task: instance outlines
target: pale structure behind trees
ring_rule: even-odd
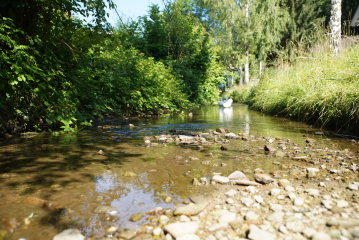
[[[333,52],[334,56],[338,55],[340,49],[341,41],[341,0],[331,0],[331,12],[329,24],[330,34],[329,42],[331,51]]]

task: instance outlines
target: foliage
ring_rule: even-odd
[[[320,127],[330,127],[341,130],[352,130],[357,131],[359,118],[359,74],[358,70],[359,62],[359,47],[357,44],[355,47],[348,49],[338,57],[334,59],[329,52],[315,53],[308,55],[304,58],[298,58],[294,64],[287,64],[279,65],[276,71],[267,72],[257,86],[251,89],[243,90],[247,93],[242,94],[242,101],[251,104],[257,109],[269,113],[281,115],[285,117],[294,118],[307,122],[314,122]]]

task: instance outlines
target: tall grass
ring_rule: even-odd
[[[359,45],[357,44],[342,51],[340,55],[334,58],[328,50],[322,51],[312,51],[306,54],[305,57],[298,57],[293,63],[285,63],[284,61],[276,66],[276,71],[264,74],[257,86],[234,90],[235,100],[251,105],[258,110],[287,117],[298,119],[305,122],[311,122],[319,127],[334,128],[338,130],[349,130],[359,133],[358,120],[359,122]]]

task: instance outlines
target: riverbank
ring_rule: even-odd
[[[308,123],[312,123],[317,127],[322,128],[322,127],[334,129],[340,131],[347,131],[358,134],[359,108],[359,44],[346,50],[339,56],[334,59],[330,53],[313,54],[304,58],[298,58],[294,64],[283,64],[277,67],[276,71],[268,71],[263,75],[261,80],[258,85],[249,88],[235,89],[228,94],[234,95],[234,100],[240,102],[248,104],[257,110],[284,117],[296,119]]]

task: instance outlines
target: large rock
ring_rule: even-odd
[[[163,227],[163,230],[171,234],[175,239],[179,237],[181,237],[188,234],[195,234],[198,229],[199,226],[197,222],[187,222],[183,223],[175,223],[167,225]]]
[[[68,229],[58,234],[53,237],[53,240],[84,240],[85,238],[78,229]]]
[[[265,174],[254,174],[254,177],[256,181],[261,183],[266,184],[274,182],[275,180],[273,179],[269,176]]]
[[[225,184],[229,183],[229,179],[228,178],[223,176],[216,175],[214,176],[213,176],[212,180],[213,182]]]
[[[254,240],[276,240],[276,235],[273,234],[266,231],[260,229],[256,226],[254,225],[250,225],[249,228],[249,233],[248,238]]]
[[[247,179],[246,175],[242,172],[240,171],[236,171],[232,173],[228,176],[228,178],[230,181],[233,180],[245,180]]]
[[[210,202],[208,201],[204,201],[196,204],[188,205],[183,207],[179,207],[174,211],[174,215],[185,215],[190,216],[199,214],[199,213],[205,209]]]

